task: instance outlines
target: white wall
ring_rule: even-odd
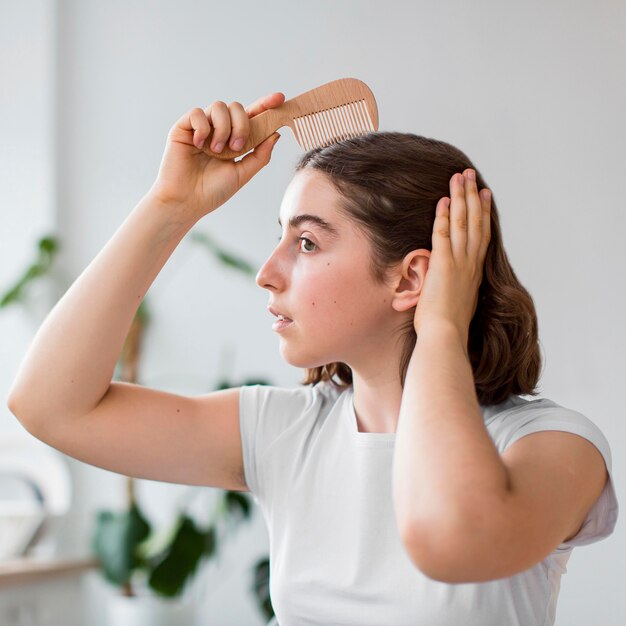
[[[37,240],[56,229],[54,161],[55,72],[54,53],[54,3],[50,0],[27,0],[26,2],[0,3],[0,294],[4,292],[17,281],[27,266],[35,260]],[[50,293],[44,284],[34,289],[26,307],[9,306],[0,313],[0,393],[5,396],[22,355],[50,305]],[[0,430],[22,429],[2,402],[0,408]]]
[[[625,427],[618,395],[626,372],[622,361],[626,337],[623,323],[626,213],[623,193],[626,93],[622,62],[626,55],[626,5],[616,1],[503,3],[489,0],[442,2],[222,2],[143,0],[102,2],[58,1],[57,161],[58,201],[46,220],[57,223],[64,244],[63,269],[74,279],[103,246],[155,178],[169,126],[187,109],[220,100],[248,103],[271,91],[283,91],[288,98],[335,78],[354,75],[370,85],[378,101],[381,130],[408,131],[449,141],[467,153],[484,175],[499,204],[505,244],[516,273],[535,299],[546,360],[541,394],[587,415],[603,430],[612,445],[616,486],[621,502],[626,500]],[[296,386],[302,374],[281,361],[266,309],[267,294],[238,274],[225,271],[187,239],[177,249],[148,294],[156,317],[148,334],[142,377],[144,384],[187,394],[211,390],[219,373],[220,354],[228,345],[236,349],[231,378],[266,376],[276,385]],[[276,222],[281,197],[300,149],[285,128],[270,165],[234,198],[196,226],[259,266],[272,249],[280,230]],[[562,584],[556,622],[562,626],[615,625],[626,612],[621,561],[626,545],[620,519],[615,535],[603,542],[575,550]],[[48,178],[35,186],[28,163],[21,160],[11,186],[2,185],[2,259],[10,259],[13,274],[24,261],[24,250],[54,189]],[[253,526],[231,545],[234,573],[205,607],[221,624],[262,623],[247,598],[251,563],[267,551],[267,534],[259,513]],[[84,514],[118,500],[121,486],[118,476],[73,462],[79,499],[71,531],[81,547],[90,531]],[[145,482],[140,486],[150,512],[164,519],[177,487]],[[42,190],[38,201],[22,199],[19,225],[4,203],[23,188]],[[18,88],[47,72],[14,72],[12,90],[0,105],[3,121]],[[0,321],[8,362],[16,364],[25,346],[7,334],[7,320]],[[48,108],[22,96],[46,137],[54,130],[33,113]],[[40,68],[46,45],[41,43],[21,57]],[[24,149],[22,137],[6,125],[11,150]],[[44,101],[55,90],[32,86]],[[5,244],[6,224],[20,233]],[[35,141],[32,127],[25,123],[28,142]]]

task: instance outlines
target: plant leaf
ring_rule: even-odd
[[[104,576],[109,582],[120,586],[129,582],[134,569],[142,564],[136,553],[136,549],[139,543],[149,535],[151,529],[150,525],[137,506],[133,506],[126,511],[122,512],[102,511],[98,513],[95,530],[92,540],[92,548],[99,560]]]
[[[258,560],[254,568],[253,590],[259,607],[265,615],[265,619],[271,619],[274,615],[274,611],[271,603],[270,592],[270,567],[269,558],[263,558]]]
[[[149,562],[160,561],[163,555],[168,549],[179,529],[180,523],[158,531],[151,534],[137,546],[137,554],[142,561]]]
[[[55,255],[59,248],[58,240],[50,235],[39,240],[37,245],[38,249],[38,257],[36,261],[29,266],[15,284],[4,293],[0,299],[0,309],[5,307],[11,304],[23,301],[25,296],[25,287],[37,278],[45,275],[49,270],[51,266]]]
[[[164,552],[163,557],[153,569],[148,580],[148,585],[158,594],[169,597],[180,595],[189,579],[196,571],[199,561],[210,549],[212,554],[215,543],[213,535],[213,527],[204,532],[196,526],[193,520],[189,516],[184,515],[173,540],[168,549]]]
[[[224,496],[228,513],[228,515],[236,519],[249,519],[251,514],[251,508],[249,500],[247,496],[240,492],[232,491],[227,491]]]

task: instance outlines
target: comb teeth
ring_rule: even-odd
[[[364,100],[360,100],[310,114],[294,118],[297,142],[306,150],[329,145],[337,141],[352,138],[376,130]]]

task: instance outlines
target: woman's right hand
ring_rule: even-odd
[[[284,93],[276,92],[258,99],[246,109],[237,101],[227,106],[224,102],[216,101],[206,109],[196,108],[183,115],[170,130],[157,178],[150,192],[160,202],[177,206],[190,219],[194,222],[222,205],[270,161],[271,153],[278,137],[277,133],[269,137],[239,161],[218,159],[210,156],[202,148],[209,148],[214,151],[217,144],[222,142],[234,150],[240,149],[233,144],[239,139],[246,140],[250,130],[249,119],[268,109],[281,105],[285,99]],[[209,146],[203,146],[213,127],[215,129]]]

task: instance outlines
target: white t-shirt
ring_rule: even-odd
[[[599,428],[582,414],[545,399],[528,400],[514,395],[501,405],[481,406],[486,427],[500,453],[519,438],[541,430],[569,431],[590,440],[604,456],[610,479],[577,536],[557,548],[544,561],[517,575],[484,583],[447,584],[425,577],[410,560],[396,529],[392,496],[392,473],[395,433],[359,433],[354,410],[352,386],[342,392],[326,381],[316,384],[292,389],[258,385],[242,387],[240,398],[240,421],[245,479],[266,520],[270,542],[270,596],[276,617],[269,623],[284,626],[412,626],[551,626],[554,622],[560,580],[573,547],[594,542],[612,534],[619,510],[613,485],[610,446]]]

